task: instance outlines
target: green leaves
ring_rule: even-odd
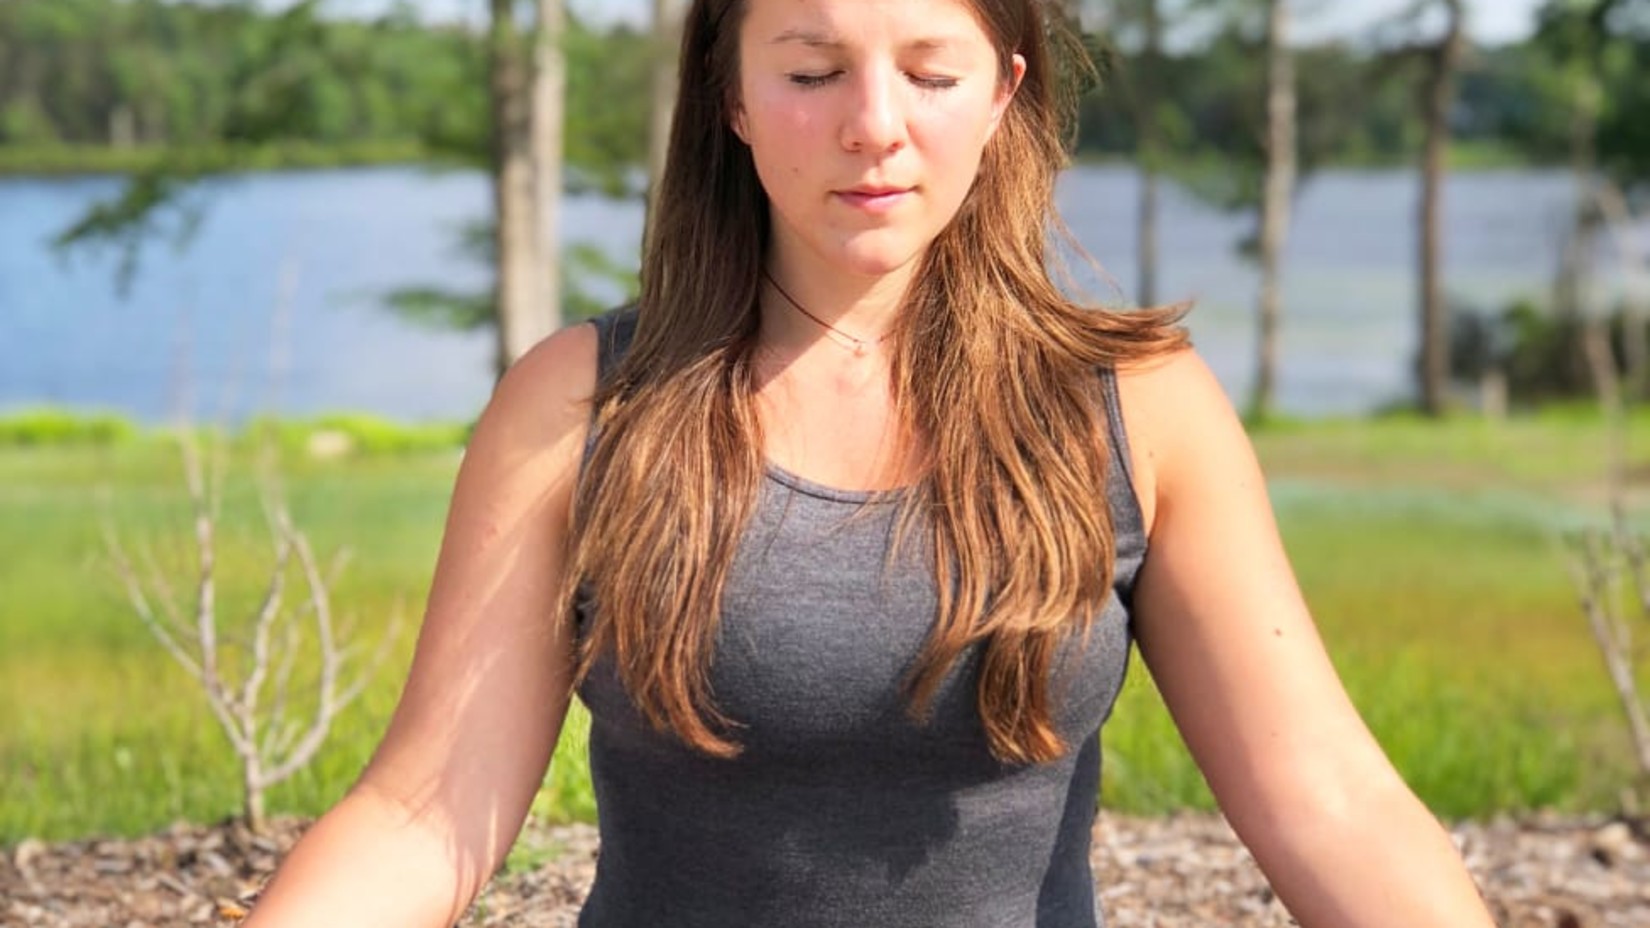
[[[1532,72],[1531,82],[1547,106],[1545,120],[1524,127],[1544,146],[1564,151],[1575,143],[1577,131],[1588,131],[1574,120],[1578,112],[1593,121],[1591,140],[1600,167],[1626,188],[1650,184],[1650,92],[1642,78],[1650,61],[1650,0],[1548,0],[1539,11],[1537,31],[1530,48],[1539,67]]]

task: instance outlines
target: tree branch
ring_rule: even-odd
[[[143,586],[111,522],[106,520],[104,526],[105,546],[113,560],[116,573],[127,593],[128,599],[140,619],[169,655],[199,681],[202,673],[200,666],[182,647],[157,617],[144,591]]]

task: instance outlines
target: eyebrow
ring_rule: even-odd
[[[798,44],[813,48],[839,50],[845,47],[846,43],[832,33],[818,30],[802,28],[793,28],[786,30],[771,40],[770,45]],[[934,36],[913,40],[905,45],[906,49],[922,51],[941,50],[960,43],[956,39],[943,36]]]

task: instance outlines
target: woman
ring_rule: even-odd
[[[1097,732],[1117,693],[1133,636],[1224,810],[1302,925],[1490,925],[1449,839],[1394,773],[1341,690],[1286,564],[1257,466],[1238,421],[1167,311],[1120,315],[1069,306],[1044,271],[1061,126],[1041,0],[696,0],[687,17],[679,107],[637,310],[550,337],[506,374],[477,428],[459,480],[410,680],[384,742],[357,786],[299,843],[248,924],[451,925],[505,856],[540,781],[575,686],[594,716],[591,750],[604,847],[582,925],[1096,925],[1087,855],[1099,769]]]

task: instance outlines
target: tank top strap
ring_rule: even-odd
[[[1138,571],[1144,560],[1147,544],[1144,520],[1134,483],[1134,472],[1127,433],[1120,401],[1115,367],[1104,367],[1099,370],[1106,420],[1107,438],[1111,459],[1105,490],[1106,498],[1112,514],[1116,570],[1112,586],[1126,605],[1132,605],[1132,595]]]
[[[1121,469],[1130,481],[1134,480],[1133,464],[1119,396],[1117,373],[1114,367],[1104,367],[1099,370],[1106,416],[1107,438],[1114,465]]]
[[[598,392],[609,383],[634,339],[637,319],[637,307],[633,304],[609,310],[588,320],[596,329],[598,339],[597,372],[597,388]],[[597,411],[592,402],[591,418],[583,450],[580,467],[581,476],[594,452],[598,437],[598,430],[596,425]]]
[[[590,320],[598,332],[598,387],[605,386],[617,368],[619,363],[627,352],[634,338],[638,314],[636,305],[632,304],[606,311]]]

